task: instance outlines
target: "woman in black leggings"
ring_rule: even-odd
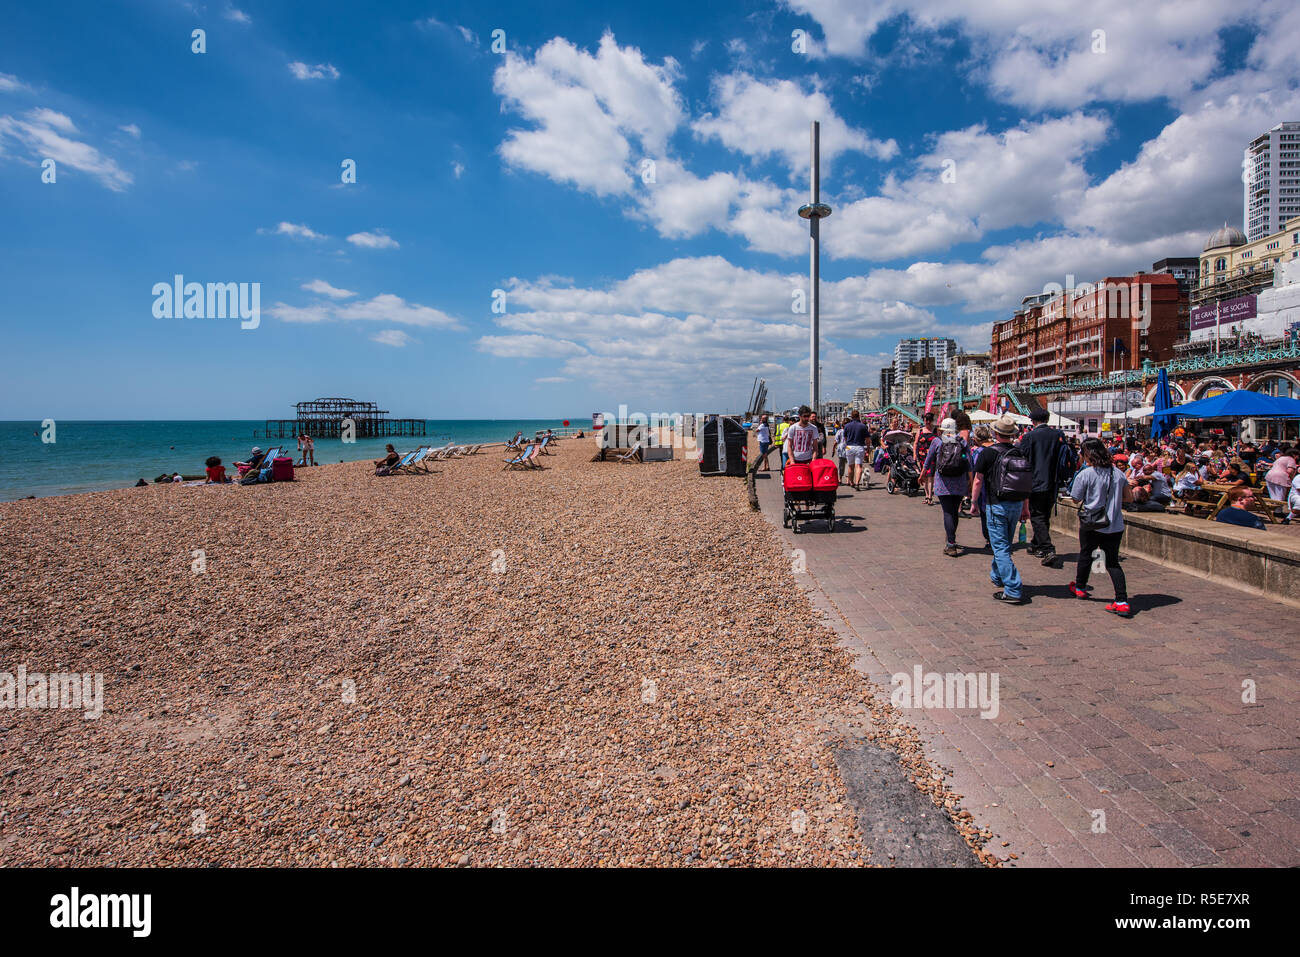
[[[1079,552],[1075,579],[1068,586],[1076,598],[1088,598],[1087,585],[1095,551],[1101,550],[1115,592],[1115,600],[1106,606],[1107,611],[1125,618],[1131,617],[1124,572],[1119,563],[1119,549],[1124,527],[1122,504],[1132,500],[1132,490],[1124,475],[1112,464],[1110,452],[1100,440],[1091,438],[1083,442],[1082,455],[1088,466],[1076,475],[1070,491],[1071,498],[1080,505]],[[1099,514],[1102,524],[1086,528],[1084,519],[1090,511]]]
[[[956,535],[960,504],[969,493],[970,466],[967,443],[958,436],[955,421],[951,418],[945,418],[940,425],[940,438],[931,443],[922,469],[922,477],[932,476],[934,490],[942,509],[946,540],[944,554],[954,558],[962,552],[956,541]],[[950,450],[945,453],[945,446]]]

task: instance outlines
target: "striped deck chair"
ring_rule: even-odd
[[[530,468],[528,461],[532,454],[532,449],[531,447],[506,460],[502,470],[513,469],[523,469]]]
[[[385,468],[381,466],[376,471],[376,476],[387,476],[396,474],[410,464],[420,452],[420,448],[406,453],[393,466]]]
[[[402,472],[407,474],[428,473],[432,471],[429,466],[430,457],[435,450],[431,447],[422,447],[410,456],[406,457],[394,467],[393,472]]]

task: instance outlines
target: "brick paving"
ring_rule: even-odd
[[[844,619],[836,625],[864,672],[888,695],[893,673],[927,672],[997,673],[1001,707],[996,719],[982,719],[976,710],[910,709],[907,714],[931,745],[930,759],[943,768],[977,823],[995,832],[989,847],[1016,866],[1300,866],[1300,632],[1296,609],[1135,558],[1124,559],[1134,617],[1126,621],[1103,612],[1112,594],[1108,575],[1093,575],[1094,599],[1080,602],[1066,592],[1078,543],[1053,533],[1066,567],[1047,569],[1017,546],[1014,553],[1030,604],[1011,608],[991,600],[990,562],[977,521],[961,521],[957,539],[969,549],[960,558],[945,557],[941,509],[885,491],[877,476],[870,491],[840,490],[838,531],[828,535],[822,522],[811,522],[797,535],[781,527],[781,481],[777,470],[758,474],[757,489],[764,514],[791,548],[803,549],[809,582]],[[1243,703],[1243,682],[1254,681],[1256,703]]]

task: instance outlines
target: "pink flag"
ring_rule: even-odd
[[[992,384],[992,388],[989,405],[989,413],[997,413],[998,389],[998,385],[996,381]]]
[[[933,400],[935,395],[936,388],[933,384],[928,391],[925,403],[925,413],[928,414],[932,411]]]
[[[941,422],[949,417],[949,413],[950,403],[946,402],[941,409],[939,416],[939,421]]]

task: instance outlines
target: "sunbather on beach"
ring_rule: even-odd
[[[259,447],[255,446],[251,449],[249,462],[238,462],[234,463],[237,468],[242,474],[248,471],[258,469],[262,463],[266,453]]]
[[[213,456],[207,459],[205,465],[205,470],[207,477],[207,482],[218,484],[232,481],[227,477],[225,469],[219,457]]]
[[[392,444],[386,444],[386,450],[387,454],[383,459],[375,460],[373,463],[376,469],[375,475],[387,475],[391,473],[391,469],[401,460],[401,456],[396,452]]]

